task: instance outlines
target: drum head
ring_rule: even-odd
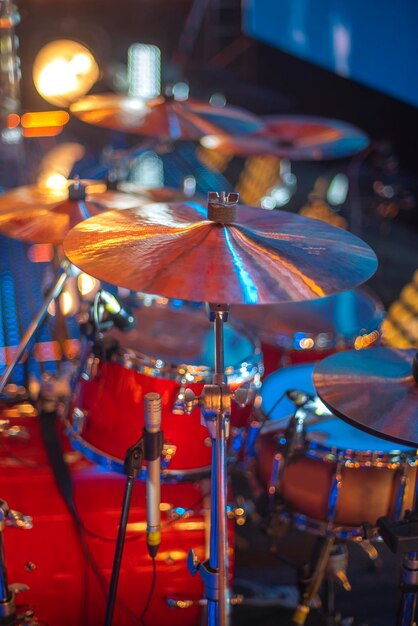
[[[134,311],[136,326],[130,332],[125,333],[115,329],[110,330],[110,334],[117,339],[122,349],[127,349],[139,355],[144,355],[160,361],[166,364],[193,366],[201,366],[210,370],[214,370],[214,336],[213,327],[204,308],[183,304],[175,306],[170,302],[162,307],[154,303],[149,306],[142,306]],[[261,353],[254,338],[242,332],[228,322],[224,327],[224,361],[226,370],[234,371],[241,368],[250,370],[253,363],[261,364]]]
[[[312,411],[309,409],[306,421],[306,433],[311,441],[324,447],[343,451],[350,450],[356,452],[373,451],[386,453],[410,451],[410,448],[373,436],[351,426],[331,413],[317,397],[313,382],[313,372],[315,364],[307,364],[278,370],[266,378],[261,389],[262,413],[270,419],[263,428],[261,432],[266,433],[276,432],[286,427],[291,416],[295,410],[295,405],[285,395],[287,390],[296,389],[316,397]],[[277,402],[281,396],[285,396],[281,401]]]

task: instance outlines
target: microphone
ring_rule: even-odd
[[[117,298],[107,291],[102,289],[99,293],[99,298],[105,310],[111,317],[114,326],[123,331],[131,330],[136,324],[136,320],[132,313],[121,305]]]
[[[161,423],[161,398],[159,394],[151,392],[145,395],[144,400],[144,418],[145,426],[143,431],[144,449],[144,456],[146,463],[146,508],[147,526],[146,539],[149,553],[152,558],[155,558],[161,541],[160,524],[160,505],[161,495],[160,484],[161,456],[163,445],[163,433],[160,429]]]
[[[295,389],[290,389],[285,392],[287,397],[299,408],[300,408],[309,402],[315,402],[315,397],[303,391]]]

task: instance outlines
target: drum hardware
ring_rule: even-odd
[[[32,529],[32,519],[28,516],[24,516],[20,512],[9,509],[8,505],[4,500],[0,500],[0,623],[7,625],[16,623],[16,618],[15,595],[28,589],[28,586],[17,583],[8,584],[6,563],[5,559],[3,535],[6,525],[15,526],[24,529]]]
[[[135,478],[141,474],[143,457],[147,462],[146,496],[147,510],[147,543],[149,554],[153,561],[154,574],[155,578],[155,559],[160,542],[160,460],[163,444],[163,433],[160,429],[161,421],[161,397],[155,393],[149,393],[144,396],[145,427],[143,433],[143,437],[127,450],[124,465],[124,471],[127,476],[116,545],[110,585],[108,593],[104,626],[111,626],[112,623],[121,563]]]
[[[29,439],[29,432],[25,427],[17,425],[11,425],[10,420],[8,419],[0,419],[0,436],[3,437],[8,438],[25,439]]]
[[[386,544],[394,554],[402,554],[403,558],[401,566],[401,578],[400,582],[401,596],[396,621],[396,626],[415,626],[415,616],[418,588],[418,513],[415,511],[408,511],[405,516],[404,520],[393,523],[388,517],[383,517],[378,520],[380,534]]]
[[[202,598],[198,600],[190,600],[178,597],[171,597],[166,599],[166,603],[170,608],[179,609],[186,609],[196,605],[201,606],[207,606],[208,603],[206,598]],[[240,594],[233,594],[228,600],[231,606],[236,606],[241,605],[246,603],[244,596]]]
[[[376,256],[364,243],[349,234],[319,222],[288,214],[236,207],[237,195],[210,193],[208,205],[209,220],[202,220],[203,208],[196,203],[177,205],[148,205],[136,211],[113,212],[91,219],[86,232],[81,223],[70,232],[63,246],[69,258],[90,274],[114,283],[134,291],[146,291],[166,296],[210,303],[211,320],[214,324],[215,350],[215,372],[212,385],[206,385],[198,400],[212,440],[211,548],[209,560],[202,563],[190,552],[189,565],[192,573],[200,572],[208,601],[208,620],[210,626],[225,626],[228,622],[228,612],[226,512],[226,449],[233,393],[224,380],[223,325],[230,306],[220,304],[226,296],[229,304],[264,304],[287,300],[305,300],[350,288],[363,281],[376,270]],[[112,243],[107,249],[104,245],[103,226],[109,221]],[[206,279],[198,282],[187,270],[191,267],[199,267],[199,274]],[[192,408],[198,401],[186,392],[185,402]],[[312,263],[312,255],[321,257],[321,264]],[[96,246],[107,256],[92,254]],[[152,264],[148,252],[152,249]],[[131,269],[141,267],[140,273]],[[318,264],[320,272],[314,271]],[[296,263],[296,248],[299,259]]]

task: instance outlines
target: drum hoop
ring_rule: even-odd
[[[313,437],[309,438],[309,432],[307,438],[308,444],[308,448],[305,452],[305,457],[326,462],[333,463],[340,461],[344,462],[344,466],[348,468],[369,468],[374,467],[381,468],[397,468],[404,464],[408,464],[412,467],[418,465],[418,454],[414,448],[402,451],[396,449],[396,447],[391,451],[387,452],[383,452],[379,450],[354,450],[347,448],[339,448],[335,446],[328,446],[317,441]],[[272,435],[277,438],[281,435],[277,433],[263,432],[263,427],[260,432],[260,437]],[[264,412],[260,410],[262,416],[265,418]],[[278,432],[284,433],[284,428]],[[274,423],[269,421],[268,419],[266,423]]]
[[[286,523],[292,523],[296,529],[307,532],[316,536],[326,536],[329,531],[329,523],[298,513],[282,511],[278,516],[280,521]],[[364,528],[361,526],[352,526],[332,525],[332,533],[340,540],[348,540],[360,542],[364,539]],[[381,540],[377,528],[373,528],[371,540]]]
[[[112,361],[127,369],[132,369],[142,374],[152,377],[173,380],[181,384],[194,383],[212,383],[213,369],[204,365],[194,365],[174,363],[150,356],[130,348],[125,348],[121,346],[119,352],[112,356]],[[261,346],[259,341],[253,333],[239,324],[234,324],[234,329],[238,331],[250,341],[253,347],[253,353],[238,364],[226,366],[224,371],[228,384],[234,387],[253,380],[257,375],[262,376],[264,369]]]
[[[109,471],[125,475],[123,461],[100,450],[88,442],[76,432],[67,417],[64,421],[67,434],[74,450],[81,453],[86,459],[99,465]],[[202,468],[182,470],[181,469],[173,470],[165,469],[161,471],[161,478],[162,482],[167,483],[188,482],[202,479],[210,476],[210,465]],[[146,470],[144,466],[137,480],[146,480]]]

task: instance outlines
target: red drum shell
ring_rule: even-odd
[[[101,626],[104,620],[105,596],[83,554],[79,535],[67,508],[58,491],[42,445],[37,417],[14,419],[12,425],[25,428],[30,437],[16,436],[1,439],[2,453],[0,459],[0,495],[11,507],[33,517],[33,527],[30,531],[7,526],[4,536],[8,581],[27,584],[31,589],[16,597],[18,606],[24,609],[30,606],[41,623],[50,626]],[[146,620],[149,626],[171,623],[175,626],[196,626],[201,610],[197,605],[183,610],[173,610],[167,606],[167,598],[199,601],[204,595],[200,576],[190,577],[186,563],[188,552],[193,547],[200,558],[204,558],[208,537],[205,494],[209,491],[207,480],[194,483],[162,485],[162,541],[157,557],[156,587]],[[74,485],[74,497],[84,528],[84,537],[107,589],[110,578],[125,483],[124,476],[107,472],[71,451],[66,441],[66,455]],[[138,480],[135,485],[122,564],[113,626],[127,626],[141,623],[139,617],[145,605],[152,579],[152,563],[145,544],[146,513],[145,508],[145,484]],[[169,511],[172,507],[189,512],[175,522],[170,519]]]
[[[111,360],[97,363],[93,375],[82,375],[78,383],[69,417],[75,437],[75,444],[87,456],[106,466],[109,458],[124,459],[127,449],[140,438],[144,425],[144,396],[150,392],[159,393],[162,401],[162,429],[164,433],[165,459],[168,463],[167,475],[176,478],[191,478],[196,474],[208,471],[211,463],[211,442],[207,428],[201,424],[200,408],[195,408],[190,415],[181,414],[181,409],[173,412],[180,392],[187,387],[199,396],[205,383],[211,383],[213,372],[213,330],[203,310],[184,307],[175,312],[166,308],[150,307],[136,311],[137,325],[131,332],[125,333],[114,330],[110,334],[119,341],[120,347]],[[227,324],[224,334],[226,377],[232,390],[244,384],[258,384],[262,370],[261,351],[254,338]],[[231,414],[231,425],[238,428],[246,426],[252,406],[240,407],[232,401]],[[144,346],[152,355],[144,355],[139,349]]]

